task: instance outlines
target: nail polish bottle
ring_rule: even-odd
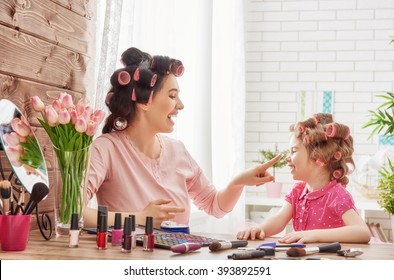
[[[107,205],[98,205],[97,218],[97,232],[98,232],[100,227],[101,217],[103,215],[108,215],[108,209]]]
[[[114,227],[112,231],[112,237],[111,242],[112,246],[118,246],[122,245],[122,241],[123,231],[121,221],[121,213],[115,213],[115,220]]]
[[[100,227],[98,232],[97,233],[97,246],[99,250],[103,250],[107,249],[107,240],[108,236],[107,229],[107,216],[105,215],[101,215],[100,222]]]
[[[132,249],[135,249],[136,247],[136,230],[135,215],[129,215],[129,216],[131,219],[131,227],[132,243]]]
[[[153,251],[154,249],[154,244],[153,225],[153,217],[151,217],[147,216],[146,219],[145,232],[143,240],[143,250],[146,251]]]
[[[78,247],[79,239],[79,233],[80,235],[79,226],[79,217],[78,213],[73,213],[71,219],[71,224],[69,234],[69,247],[72,248]]]
[[[124,253],[130,253],[132,249],[132,244],[131,225],[131,219],[130,217],[126,217],[124,221],[123,240],[122,247],[121,251]]]

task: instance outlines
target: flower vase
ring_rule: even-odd
[[[58,169],[58,175],[60,173],[61,181],[58,180],[55,189],[55,228],[56,236],[65,235],[69,235],[72,213],[78,213],[79,217],[79,227],[82,228],[84,223],[83,216],[83,212],[86,204],[87,190],[87,178],[90,154],[90,144],[88,147],[73,151],[67,151],[53,147],[57,157]]]

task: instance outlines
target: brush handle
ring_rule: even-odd
[[[329,244],[318,246],[319,252],[322,252],[335,253],[339,250],[341,249],[341,244],[338,242],[334,242]]]

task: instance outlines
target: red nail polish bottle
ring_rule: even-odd
[[[154,244],[153,225],[153,217],[149,217],[149,215],[146,219],[145,232],[143,240],[143,250],[146,251],[153,251],[154,249]]]
[[[108,236],[107,229],[107,217],[106,215],[102,215],[100,219],[100,227],[98,232],[97,233],[97,246],[99,250],[103,250],[107,249],[107,240]]]
[[[115,220],[114,227],[112,231],[112,237],[111,242],[112,246],[118,246],[122,245],[122,241],[123,231],[121,220],[121,213],[115,213]]]
[[[126,217],[124,221],[123,240],[121,252],[126,253],[130,253],[132,250],[132,244],[131,225],[131,219],[130,217]]]

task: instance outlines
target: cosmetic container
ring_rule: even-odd
[[[143,240],[143,250],[146,251],[153,251],[154,249],[154,244],[153,225],[153,217],[151,217],[147,216],[146,219],[145,232]]]
[[[108,215],[108,209],[107,205],[98,205],[97,218],[97,233],[99,230],[101,220],[101,216],[104,215]]]
[[[100,227],[98,232],[97,233],[97,246],[99,250],[103,250],[107,249],[107,241],[108,237],[107,228],[107,216],[105,215],[101,215],[100,222]]]
[[[132,249],[132,245],[131,224],[131,219],[130,217],[126,217],[124,221],[123,240],[122,247],[121,251],[124,253],[130,253]]]
[[[112,237],[111,242],[112,246],[118,246],[122,245],[122,241],[123,231],[121,220],[121,213],[115,213],[115,218],[114,227],[112,231]]]
[[[136,247],[136,230],[135,215],[129,215],[129,216],[131,219],[131,227],[132,243],[132,249],[135,249]]]
[[[71,219],[71,224],[69,234],[69,247],[72,248],[78,247],[80,230],[79,229],[79,217],[78,213],[73,213]]]

